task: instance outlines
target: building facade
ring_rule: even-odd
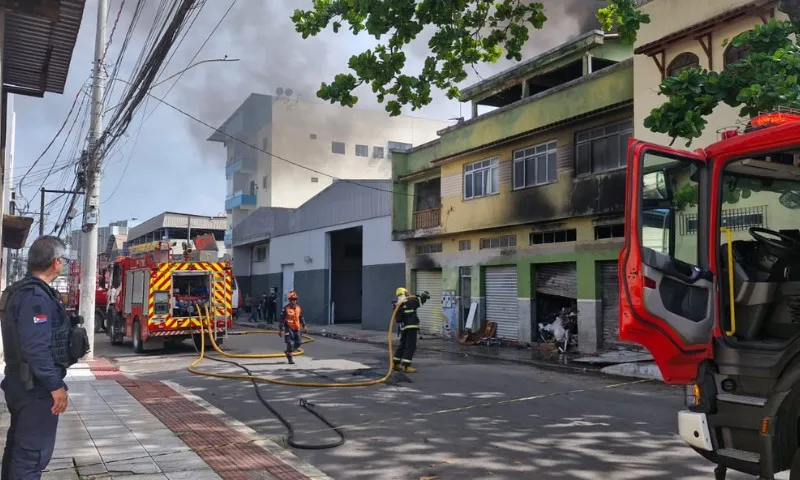
[[[106,226],[98,228],[98,245],[102,254],[102,249],[106,246],[110,238],[113,236],[127,235],[128,229],[128,220],[113,222]],[[78,229],[70,231],[69,246],[69,254],[70,258],[80,261],[82,252],[82,244],[83,232]]]
[[[228,242],[233,228],[255,209],[261,207],[296,208],[331,184],[334,178],[387,179],[391,176],[391,151],[407,149],[435,138],[437,130],[449,126],[447,122],[407,116],[389,117],[386,112],[351,108],[253,93],[208,140],[224,144],[226,151],[227,210],[229,225]]]
[[[564,307],[578,307],[579,348],[588,353],[616,340],[617,298],[616,259],[622,244],[625,182],[626,146],[633,132],[633,76],[632,49],[621,44],[616,36],[592,31],[462,91],[462,100],[472,103],[473,118],[442,131],[439,139],[395,156],[393,164],[394,191],[392,238],[405,244],[408,281],[415,291],[428,290],[438,308],[421,315],[423,331],[438,333],[443,323],[453,330],[464,330],[471,307],[474,311],[473,332],[488,321],[497,322],[497,338],[525,344],[535,340],[538,321]],[[497,107],[489,113],[477,115],[479,104]]]
[[[174,212],[165,212],[144,221],[128,230],[125,248],[166,239],[173,243],[172,255],[180,255],[184,252],[183,242],[201,235],[211,234],[216,238],[220,260],[228,255],[224,242],[224,237],[227,223],[226,217],[208,216]],[[109,248],[109,239],[104,245]],[[116,245],[111,245],[112,250]]]
[[[405,283],[405,256],[402,244],[391,240],[392,183],[388,180],[341,180],[333,183],[297,209],[261,207],[237,226],[233,231],[234,260],[233,269],[243,294],[258,298],[274,290],[283,303],[290,291],[297,290],[308,322],[315,324],[360,324],[362,329],[381,330],[387,328],[391,313],[391,302],[395,289]]]

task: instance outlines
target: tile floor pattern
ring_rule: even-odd
[[[217,480],[221,478],[180,438],[165,426],[132,396],[117,381],[96,379],[89,369],[71,369],[66,380],[70,388],[70,407],[60,419],[54,456],[43,477],[44,480],[132,479],[145,480]],[[4,404],[0,404],[0,433],[3,439],[8,426],[9,416]]]

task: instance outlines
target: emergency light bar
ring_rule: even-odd
[[[751,128],[760,128],[772,126],[782,125],[787,123],[800,121],[800,114],[780,112],[775,112],[755,116],[750,121]]]

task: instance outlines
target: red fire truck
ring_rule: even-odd
[[[122,344],[126,338],[131,338],[134,352],[141,353],[146,350],[164,348],[167,343],[176,343],[192,337],[198,346],[200,342],[200,319],[205,307],[209,308],[214,320],[214,333],[217,343],[222,342],[233,325],[232,308],[232,272],[230,262],[218,262],[215,253],[198,251],[176,257],[171,254],[171,246],[166,242],[154,242],[146,245],[132,247],[130,256],[120,257],[109,267],[110,279],[108,294],[108,325],[107,332],[113,344]]]
[[[682,151],[632,140],[628,152],[625,244],[619,258],[620,302],[620,338],[642,344],[652,353],[666,383],[685,385],[687,409],[678,413],[679,433],[683,440],[704,457],[717,464],[715,478],[724,479],[728,468],[771,480],[777,472],[789,470],[791,480],[800,480],[800,113],[781,111],[753,117],[744,128],[724,132],[722,140],[702,150]]]
[[[107,306],[107,295],[108,275],[107,268],[108,262],[100,261],[97,270],[98,271],[97,280],[95,286],[95,332],[100,332],[106,329],[105,321]],[[76,312],[79,310],[80,290],[80,276],[81,268],[80,264],[76,259],[70,262],[69,268],[68,289],[66,304],[67,310]]]

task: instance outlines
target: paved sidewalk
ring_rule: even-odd
[[[176,386],[156,381],[135,381],[120,375],[107,361],[96,361],[92,365],[80,364],[70,369],[66,380],[70,390],[70,406],[60,419],[54,456],[43,478],[49,480],[127,479],[150,480],[243,480],[247,479],[322,480],[328,477],[275,444],[260,437],[247,427],[226,417],[222,413]],[[3,403],[0,407],[0,432],[4,439],[10,417]]]

